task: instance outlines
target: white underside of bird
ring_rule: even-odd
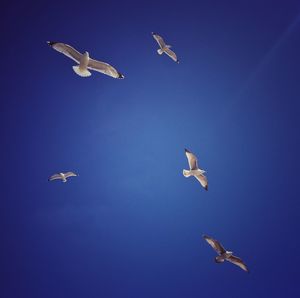
[[[221,263],[219,262],[229,261],[230,258],[233,254],[234,253],[230,251],[226,251],[226,252],[220,255],[215,258],[216,262]]]
[[[165,46],[160,48],[160,49],[157,50],[158,54],[161,55],[164,53],[166,53],[168,56],[168,49],[169,49],[173,46],[169,45],[165,45]]]
[[[78,66],[73,66],[73,69],[75,73],[82,77],[87,77],[91,76],[91,72],[88,69],[89,57],[89,53],[87,52],[85,52],[81,57],[80,61]]]
[[[200,169],[192,170],[185,170],[184,168],[183,173],[183,174],[185,177],[196,176],[202,175],[206,172],[205,171]]]

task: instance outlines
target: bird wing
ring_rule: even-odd
[[[55,42],[47,42],[49,46],[50,46],[57,51],[61,53],[75,61],[75,62],[80,63],[80,61],[82,54],[75,49],[69,45],[63,43]]]
[[[59,179],[63,179],[62,178],[59,174],[55,174],[51,176],[48,180],[50,181]]]
[[[89,59],[88,65],[88,69],[92,69],[93,70],[107,75],[116,78],[124,78],[124,75],[123,75],[116,70],[115,68],[108,64],[103,62],[92,59]]]
[[[185,153],[187,157],[190,169],[190,170],[194,170],[198,169],[198,164],[196,156],[191,152],[189,150],[185,149]]]
[[[178,63],[179,63],[179,59],[178,61],[176,54],[169,48],[165,48],[167,49],[164,49],[164,52],[173,60]]]
[[[157,34],[153,33],[153,35],[152,33],[153,37],[157,42],[161,48],[164,48],[166,45],[162,37]]]
[[[226,251],[222,245],[221,246],[220,242],[206,235],[203,235],[203,237],[214,250],[219,254],[225,253]]]
[[[195,175],[195,178],[199,181],[203,188],[204,186],[205,190],[208,190],[208,181],[206,177],[207,176],[205,176],[201,174],[197,175]]]
[[[237,257],[232,255],[233,256],[230,256],[227,260],[232,263],[238,266],[242,269],[247,272],[249,272],[249,271],[246,265],[242,260],[243,259],[241,259]]]
[[[67,172],[63,175],[65,175],[65,178],[72,177],[74,177],[78,175],[73,172]]]

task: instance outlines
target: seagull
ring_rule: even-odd
[[[160,47],[161,48],[157,50],[158,54],[161,55],[164,53],[168,55],[171,59],[178,63],[179,63],[179,59],[178,61],[176,54],[171,50],[170,51],[171,46],[170,45],[166,45],[162,37],[157,34],[153,32],[152,31],[152,35],[155,40],[156,40]]]
[[[194,176],[207,191],[208,189],[208,182],[206,176],[204,175],[205,171],[200,169],[199,170],[197,159],[195,155],[189,151],[190,150],[185,149],[185,153],[187,157],[189,165],[190,170],[183,170],[183,175],[186,177]]]
[[[217,258],[216,256],[215,258],[215,262],[218,263],[223,263],[224,261],[225,260],[230,262],[238,266],[242,269],[247,272],[249,272],[248,268],[247,267],[243,261],[239,258],[233,255],[233,252],[229,251],[226,251],[220,243],[216,240],[206,235],[203,235],[203,237],[209,244],[218,254]]]
[[[75,49],[69,45],[63,43],[57,42],[47,41],[48,45],[57,51],[65,55],[75,61],[78,65],[72,67],[75,73],[82,77],[87,77],[91,76],[91,72],[88,70],[93,70],[105,74],[114,78],[123,79],[124,75],[118,72],[115,68],[108,64],[103,62],[91,59],[88,52],[82,54]]]
[[[57,180],[58,179],[62,180],[63,183],[67,182],[67,178],[72,177],[79,176],[73,172],[67,172],[65,173],[60,173],[52,175],[48,180],[49,181]]]

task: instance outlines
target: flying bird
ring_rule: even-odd
[[[63,181],[61,182],[67,182],[67,178],[72,177],[79,176],[73,172],[67,172],[65,173],[60,173],[52,175],[48,180],[49,181],[57,180],[59,179]]]
[[[164,53],[166,54],[172,59],[176,62],[179,63],[179,59],[178,61],[176,54],[171,50],[170,51],[171,46],[166,44],[163,39],[162,37],[157,34],[153,32],[152,31],[152,35],[155,40],[156,40],[160,47],[161,48],[157,50],[158,54],[161,55]]]
[[[215,258],[215,262],[218,263],[223,263],[225,260],[230,262],[238,266],[242,269],[247,272],[249,272],[249,271],[245,263],[239,258],[233,255],[233,252],[225,250],[221,243],[214,239],[206,235],[203,235],[203,237],[209,244],[218,254],[217,258],[216,256]]]
[[[190,170],[183,170],[183,175],[186,177],[194,176],[206,190],[208,190],[208,182],[206,176],[204,175],[205,171],[200,169],[199,170],[197,159],[195,155],[189,151],[190,150],[185,149],[185,153],[187,157],[189,165]]]
[[[114,78],[123,79],[124,75],[118,72],[115,68],[108,64],[97,60],[91,59],[88,52],[82,54],[75,49],[69,45],[62,43],[58,42],[54,42],[48,41],[48,45],[57,51],[61,53],[75,61],[78,65],[72,67],[75,73],[82,77],[87,77],[91,76],[91,72],[88,70],[93,70],[105,74]]]

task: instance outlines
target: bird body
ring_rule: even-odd
[[[183,170],[183,175],[186,177],[201,175],[204,175],[202,174],[206,172],[205,171],[200,169],[197,169],[193,170]]]
[[[61,178],[64,183],[67,182],[66,175],[64,173],[60,173]]]
[[[81,56],[78,66],[73,66],[73,70],[80,76],[85,77],[91,76],[91,73],[89,72],[87,68],[89,63],[89,54],[90,53],[86,52]]]
[[[232,256],[233,252],[229,251],[227,251],[215,257],[215,262],[218,263],[224,262],[224,261],[229,259]]]
[[[80,69],[84,70],[85,69],[88,67],[89,59],[89,53],[87,52],[85,52],[82,56],[80,60],[80,64],[79,65]]]

